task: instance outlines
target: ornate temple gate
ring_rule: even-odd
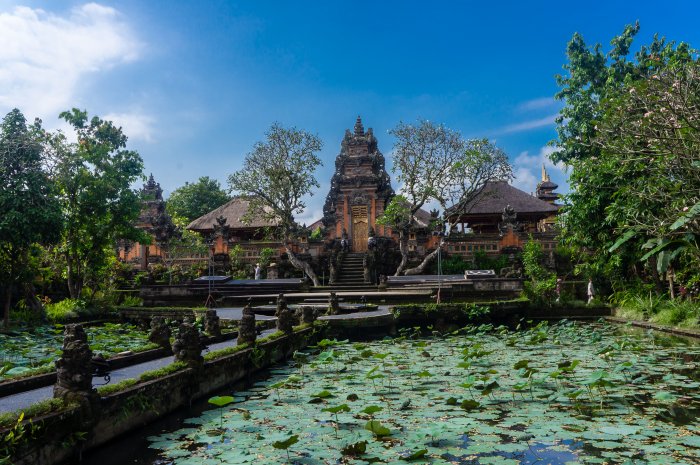
[[[367,251],[368,233],[368,210],[367,206],[352,206],[352,248],[354,252],[363,252]]]

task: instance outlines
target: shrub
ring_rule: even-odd
[[[50,303],[46,305],[46,312],[49,320],[54,323],[60,323],[72,320],[78,319],[81,313],[85,308],[85,302],[80,299],[74,299],[68,298],[55,303]]]

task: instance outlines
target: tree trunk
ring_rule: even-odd
[[[408,253],[406,241],[406,236],[405,232],[402,228],[399,232],[399,245],[401,256],[401,261],[394,275],[395,276],[400,276],[403,271],[406,267],[408,262]]]
[[[443,244],[441,242],[436,249],[425,257],[421,263],[417,266],[413,268],[405,270],[404,275],[413,275],[422,274],[430,263],[434,260]]]
[[[289,246],[285,244],[285,249],[289,258],[291,264],[296,268],[303,271],[312,281],[315,287],[319,286],[321,285],[319,281],[317,276],[313,270],[310,264],[306,262],[299,259],[292,251]]]
[[[78,273],[77,273],[75,269],[74,260],[68,255],[66,256],[67,270],[67,283],[70,297],[74,299],[79,299],[82,289],[82,280]]]

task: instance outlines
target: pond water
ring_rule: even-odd
[[[426,338],[411,335],[369,343],[337,343],[327,340],[314,356],[297,355],[297,362],[273,369],[269,378],[233,395],[236,401],[220,409],[214,407],[186,420],[184,428],[172,429],[147,438],[152,452],[140,454],[136,462],[161,465],[258,464],[290,463],[303,464],[425,463],[446,464],[700,464],[700,346],[681,339],[663,338],[648,332],[632,331],[620,326],[564,322],[553,325],[543,324],[519,331],[483,326],[448,335]]]
[[[47,325],[16,332],[0,334],[0,380],[25,374],[31,370],[52,365],[55,360],[60,357],[64,334],[64,327],[60,325]],[[136,350],[149,344],[148,333],[131,324],[115,323],[105,323],[101,325],[85,327],[91,349],[95,353],[100,353],[106,357],[128,350]]]

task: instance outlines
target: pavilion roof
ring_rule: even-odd
[[[246,229],[276,226],[276,223],[254,215],[249,223],[244,223],[243,219],[248,211],[250,203],[248,200],[242,197],[234,197],[230,201],[206,214],[192,221],[186,228],[194,231],[210,231],[217,222],[217,218],[223,216],[228,221],[225,223],[233,229]]]
[[[551,204],[510,185],[505,181],[492,181],[487,183],[483,189],[472,201],[467,203],[467,211],[470,211],[464,216],[477,215],[490,215],[501,214],[504,208],[508,205],[512,206],[517,213],[540,213],[548,214],[557,212],[561,206]],[[451,209],[446,213],[449,215]]]

